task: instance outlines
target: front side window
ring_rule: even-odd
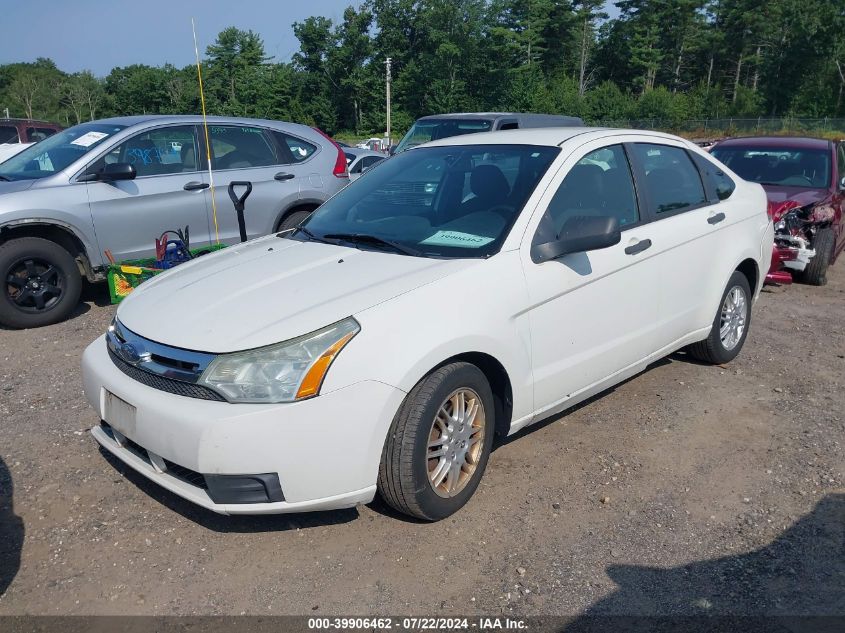
[[[0,144],[15,144],[19,142],[19,136],[18,132],[17,127],[13,126],[0,126]]]
[[[574,217],[616,216],[621,229],[639,222],[640,218],[636,194],[628,160],[622,145],[614,145],[596,150],[583,157],[567,174],[552,199],[539,225],[533,241],[534,245],[550,242],[558,238],[566,221]]]
[[[212,149],[212,165],[215,170],[234,169],[242,169],[278,165],[286,163],[280,158],[278,149],[263,129],[250,126],[210,126],[209,130]]]
[[[175,174],[194,172],[198,170],[196,135],[196,128],[192,125],[159,128],[144,132],[128,139],[110,151],[89,168],[88,173],[100,172],[106,164],[125,163],[132,164],[138,177]]]
[[[0,180],[36,179],[50,176],[66,168],[99,146],[109,138],[126,127],[122,125],[95,123],[86,123],[63,130],[38,143],[27,148],[0,165]]]
[[[369,174],[347,186],[317,210],[303,225],[308,230],[290,234],[291,239],[323,239],[340,243],[354,243],[357,247],[386,249],[385,240],[404,248],[406,252],[427,256],[451,258],[486,257],[498,252],[511,227],[521,212],[528,198],[560,150],[556,147],[520,145],[469,145],[423,148],[403,153],[385,161]]]
[[[706,198],[700,174],[686,151],[681,148],[657,144],[637,143],[633,145],[633,152],[645,172],[645,186],[656,214],[676,213],[706,203]]]
[[[839,143],[837,157],[838,155],[838,177],[840,181],[838,184],[841,186],[842,180],[845,176],[845,145]]]
[[[800,149],[774,145],[765,147],[739,147],[735,146],[717,147],[711,153],[743,179],[765,185],[786,186],[809,188],[827,188],[831,180],[831,151],[820,149]]]

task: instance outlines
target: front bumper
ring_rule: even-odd
[[[101,424],[92,429],[93,436],[103,447],[139,473],[184,498],[220,514],[267,514],[341,508],[368,502],[374,497],[381,453],[388,428],[406,393],[376,381],[365,381],[301,402],[270,405],[236,404],[200,400],[167,393],[139,383],[120,371],[109,358],[104,337],[97,339],[85,351],[82,362],[84,388],[88,400],[101,419],[107,418],[106,395],[110,392],[136,409],[131,423],[122,422],[117,436]],[[260,503],[215,503],[205,488],[183,472],[208,475],[243,475],[253,473],[277,473],[285,501]]]
[[[799,272],[804,270],[816,252],[802,239],[792,237],[788,238],[779,235],[775,237],[782,243],[774,243],[770,267],[765,279],[766,283],[773,284],[789,284],[793,282],[792,271]]]

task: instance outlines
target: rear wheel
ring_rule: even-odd
[[[312,211],[310,210],[300,210],[296,211],[293,211],[283,218],[278,227],[277,232],[282,232],[296,227],[311,215]]]
[[[805,283],[812,285],[821,286],[827,283],[826,273],[833,255],[835,243],[834,231],[830,228],[822,228],[816,234],[812,245],[815,251],[815,255],[810,260],[805,269],[798,276],[799,280]]]
[[[391,426],[383,451],[378,480],[378,488],[383,500],[401,512],[426,520],[440,520],[459,510],[475,492],[487,463],[492,446],[495,423],[492,391],[484,374],[475,365],[459,362],[440,367],[419,382],[408,395],[399,410]]]
[[[688,347],[688,352],[697,359],[708,363],[719,364],[730,362],[738,355],[744,344],[751,323],[751,291],[747,278],[740,271],[734,271],[722,296],[719,309],[716,314],[708,338]]]
[[[3,292],[0,298],[0,324],[14,328],[27,328],[43,326],[61,321],[68,317],[78,303],[82,281],[76,262],[66,250],[54,242],[42,238],[27,237],[10,240],[0,246],[0,272],[3,282]]]

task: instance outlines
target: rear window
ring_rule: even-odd
[[[493,124],[492,120],[482,119],[427,119],[415,123],[395,149],[397,153],[415,146],[434,140],[468,134],[491,131]]]

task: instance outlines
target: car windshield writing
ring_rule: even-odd
[[[398,145],[396,151],[397,153],[415,146],[434,140],[467,134],[491,131],[493,121],[480,119],[451,119],[433,120],[417,121]]]
[[[72,127],[47,138],[14,156],[0,166],[0,177],[9,180],[22,180],[43,178],[61,171],[99,145],[108,138],[125,127],[121,125],[94,123],[87,123]]]
[[[378,169],[347,187],[317,210],[303,225],[318,239],[333,235],[355,235],[357,247],[374,248],[375,241],[360,237],[368,236],[404,246],[423,255],[439,257],[485,257],[497,252],[528,198],[558,152],[560,148],[519,145],[472,145],[425,148],[416,149],[382,162]],[[300,231],[290,235],[292,239],[315,239]]]
[[[830,152],[823,150],[810,150],[791,148],[765,147],[757,148],[726,147],[713,149],[712,154],[744,179],[763,184],[812,188],[826,188],[830,185],[831,163]]]

